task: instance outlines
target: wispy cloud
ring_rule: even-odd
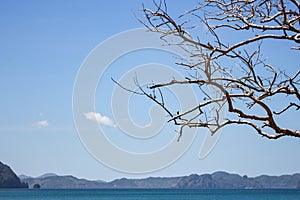
[[[99,113],[91,112],[86,112],[88,113],[84,113],[85,117],[89,120],[96,121],[96,122],[106,126],[115,127],[116,127],[116,126],[110,118],[106,116],[104,116]]]
[[[36,127],[40,128],[49,126],[49,124],[48,120],[40,120],[42,121],[38,121],[34,123]]]

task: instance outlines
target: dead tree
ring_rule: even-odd
[[[175,63],[194,71],[190,76],[183,80],[173,80],[163,83],[155,83],[147,88],[140,87],[140,94],[146,96],[159,105],[169,114],[170,120],[180,127],[179,138],[181,137],[184,127],[204,127],[209,129],[213,134],[225,126],[232,124],[250,126],[259,134],[270,139],[275,139],[285,136],[300,137],[300,130],[281,126],[278,122],[279,118],[291,112],[299,114],[300,104],[299,86],[300,82],[299,57],[294,58],[294,66],[289,66],[297,70],[291,74],[281,70],[279,66],[271,66],[262,56],[262,49],[263,41],[270,39],[276,41],[290,41],[291,47],[290,51],[300,51],[300,33],[300,2],[296,0],[207,0],[203,3],[198,5],[193,9],[179,16],[173,17],[169,15],[165,1],[153,2],[154,9],[143,8],[144,18],[141,22],[151,31],[161,33],[163,39],[168,43],[167,36],[174,35],[182,41],[177,44],[189,54],[190,60],[182,61]],[[178,112],[168,109],[168,104],[164,101],[162,89],[175,84],[196,85],[205,98],[191,109]],[[220,33],[225,29],[233,34],[246,33],[247,38],[230,44]],[[199,36],[192,33],[195,28],[194,21],[203,25],[207,28],[208,39],[204,40]],[[280,102],[281,109],[275,108],[272,101],[285,96],[285,101]],[[222,119],[218,113],[222,108],[226,108],[227,112],[226,118]],[[207,92],[209,87],[213,87],[219,94],[212,96]],[[238,63],[238,65],[228,67],[228,63]],[[151,95],[155,90],[159,97]]]

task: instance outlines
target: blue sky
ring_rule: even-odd
[[[140,10],[142,1],[90,1],[19,1],[1,1],[0,6],[0,89],[1,95],[0,112],[0,161],[10,165],[18,174],[37,176],[47,172],[51,172],[63,175],[70,174],[81,178],[109,180],[122,177],[173,176],[187,175],[193,173],[209,173],[220,170],[253,176],[261,174],[289,174],[299,172],[300,158],[298,154],[300,150],[300,139],[290,138],[283,138],[277,141],[272,141],[259,137],[250,129],[243,127],[229,127],[224,129],[221,137],[213,151],[204,160],[199,160],[197,156],[206,131],[200,130],[192,146],[179,160],[168,167],[152,173],[144,174],[133,174],[118,172],[100,163],[90,155],[81,142],[75,128],[72,111],[72,92],[77,73],[82,63],[91,50],[97,45],[114,34],[131,29],[143,27],[132,14],[141,15]],[[171,65],[173,60],[162,61],[163,55],[154,57],[150,51],[148,55],[129,56],[115,63],[115,66],[124,62],[131,66],[142,64],[146,62],[160,62]],[[190,1],[183,3],[178,1],[170,3],[170,13],[179,13],[192,7],[196,1]],[[110,101],[100,95],[96,98],[103,98],[108,106],[101,106],[97,107],[102,114],[111,118],[113,116],[109,105]],[[143,106],[151,105],[145,100],[139,100],[138,110],[135,114],[137,119],[143,115]],[[114,87],[112,82],[106,81],[97,89]],[[294,119],[286,123],[299,128],[298,119]],[[116,142],[123,140],[112,134],[111,139]],[[276,49],[269,53],[279,60]],[[121,75],[117,68],[108,73]],[[110,132],[119,132],[111,127],[104,127]]]

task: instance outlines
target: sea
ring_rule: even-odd
[[[72,189],[74,190],[68,189],[53,190],[47,189],[0,189],[0,200],[220,200],[267,200],[300,200],[300,190],[261,190],[190,190],[192,189],[187,190],[179,189],[181,190],[169,189]]]

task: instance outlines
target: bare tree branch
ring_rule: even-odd
[[[166,2],[162,0],[154,2],[154,9],[150,9],[143,6],[143,12],[145,16],[145,21],[139,20],[151,31],[161,33],[163,39],[168,42],[166,36],[173,35],[182,40],[178,45],[186,51],[194,62],[176,62],[181,66],[195,71],[195,75],[187,77],[183,80],[173,80],[163,83],[157,83],[147,88],[152,92],[157,91],[160,95],[160,101],[148,92],[136,82],[140,91],[135,93],[146,96],[164,109],[170,117],[169,122],[173,121],[179,127],[179,140],[182,135],[184,127],[208,128],[213,135],[220,129],[230,124],[251,126],[258,134],[270,139],[277,139],[284,136],[300,137],[299,130],[287,127],[282,127],[278,122],[279,117],[289,112],[300,112],[300,96],[299,92],[300,78],[300,69],[294,75],[282,71],[266,62],[262,57],[262,42],[271,39],[275,41],[288,41],[292,44],[296,45],[300,43],[300,4],[298,0],[208,0],[176,18],[169,15]],[[167,108],[161,88],[177,84],[194,85],[198,86],[201,93],[205,98],[191,109],[176,113]],[[205,42],[189,32],[187,28],[191,18],[194,18],[208,29],[208,35],[213,39]],[[225,40],[221,33],[223,29],[230,30],[237,35],[240,31],[247,32],[249,37],[231,44]],[[285,98],[286,100],[280,103],[281,108],[274,107],[272,99]],[[230,114],[227,119],[221,119],[220,113],[223,108],[227,109]],[[230,67],[221,63],[225,58],[227,62],[240,63],[235,67]],[[208,88],[212,88],[217,92],[218,96],[210,96]],[[296,57],[295,66],[300,64]],[[300,46],[290,48],[300,50]],[[253,49],[253,44],[257,44],[257,48]],[[190,25],[191,29],[196,26]]]

